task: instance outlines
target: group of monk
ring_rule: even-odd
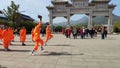
[[[40,22],[35,26],[36,27],[31,30],[32,40],[35,44],[34,45],[33,49],[31,53],[31,55],[34,55],[34,52],[38,50],[39,45],[40,43],[41,49],[42,50],[44,50],[43,46],[46,46],[46,44],[48,41],[49,40],[54,36],[51,34],[51,28],[50,30],[51,27],[49,23],[46,23],[47,27],[46,25],[46,38],[44,42],[42,38],[41,40],[40,34],[40,30],[42,25],[42,16],[38,15],[38,17],[40,20]],[[5,51],[10,51],[9,46],[11,43],[11,41],[14,41],[14,30],[10,27],[5,27],[5,29],[0,29],[0,40],[3,41],[3,44]],[[26,31],[25,27],[23,27],[19,30],[20,40],[20,41],[24,47],[26,44],[25,45],[26,37]]]
[[[10,27],[6,26],[5,29],[1,29],[0,27],[0,40],[3,41],[3,44],[5,51],[10,51],[9,46],[11,43],[11,41],[14,41],[14,30]]]

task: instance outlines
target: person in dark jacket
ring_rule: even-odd
[[[105,27],[105,31],[104,32],[105,38],[107,38],[108,30],[107,32],[107,27]]]
[[[90,37],[93,38],[95,31],[93,28],[89,30]]]
[[[72,31],[72,32],[74,39],[77,39],[77,30],[75,26]]]
[[[103,25],[101,28],[101,39],[104,39],[105,37],[105,27]]]

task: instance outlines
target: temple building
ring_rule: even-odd
[[[6,20],[7,22],[8,19],[2,12],[1,10],[0,13],[0,20]]]
[[[18,13],[19,14],[22,16],[21,19],[21,20],[26,21],[34,21],[34,19],[33,18],[29,16],[24,14]],[[4,15],[2,11],[0,9],[0,20],[7,20],[8,22],[8,18]]]
[[[88,28],[92,28],[93,26],[93,18],[97,16],[103,16],[107,18],[108,18],[108,24],[107,29],[108,27],[108,31],[110,34],[113,30],[112,17],[112,12],[116,6],[117,5],[110,4],[108,3],[112,0],[92,0],[90,3],[89,0],[71,0],[71,3],[70,3],[66,0],[51,0],[51,4],[52,2],[53,6],[47,6],[47,8],[49,12],[49,14],[50,24],[53,25],[53,19],[56,17],[63,17],[67,19],[67,23],[70,27],[70,17],[75,14],[84,14],[88,15],[89,19],[88,24]]]

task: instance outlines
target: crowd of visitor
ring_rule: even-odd
[[[101,28],[97,29],[93,28],[95,27],[89,29],[84,27],[78,28],[75,27],[71,28],[67,27],[66,29],[62,29],[62,34],[66,36],[66,38],[71,38],[69,37],[73,36],[75,40],[76,39],[79,37],[82,39],[84,39],[88,37],[94,38],[95,36],[96,38],[98,33],[101,34],[101,39],[103,39],[107,37],[107,32],[108,34],[107,29],[105,26],[101,26]]]

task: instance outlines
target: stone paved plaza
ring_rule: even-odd
[[[0,45],[0,68],[120,68],[120,35],[108,35],[108,38],[104,39],[106,40],[101,40],[100,36],[97,37],[93,39],[88,38],[86,39],[79,39],[81,38],[76,39],[70,38],[72,39],[66,39],[65,36],[64,36],[60,34],[55,34],[53,39],[52,39],[48,42],[47,46],[43,47],[46,49],[43,51],[42,51],[39,49],[36,53],[35,51],[35,56],[32,56],[29,54],[32,49],[34,44],[31,40],[31,36],[29,35],[27,35],[26,46],[22,46],[20,42],[19,41],[19,36],[15,37],[15,42],[12,42],[13,45],[10,46],[10,49],[13,51],[8,52],[4,52],[3,47],[4,46]],[[45,39],[44,37],[41,38]]]

